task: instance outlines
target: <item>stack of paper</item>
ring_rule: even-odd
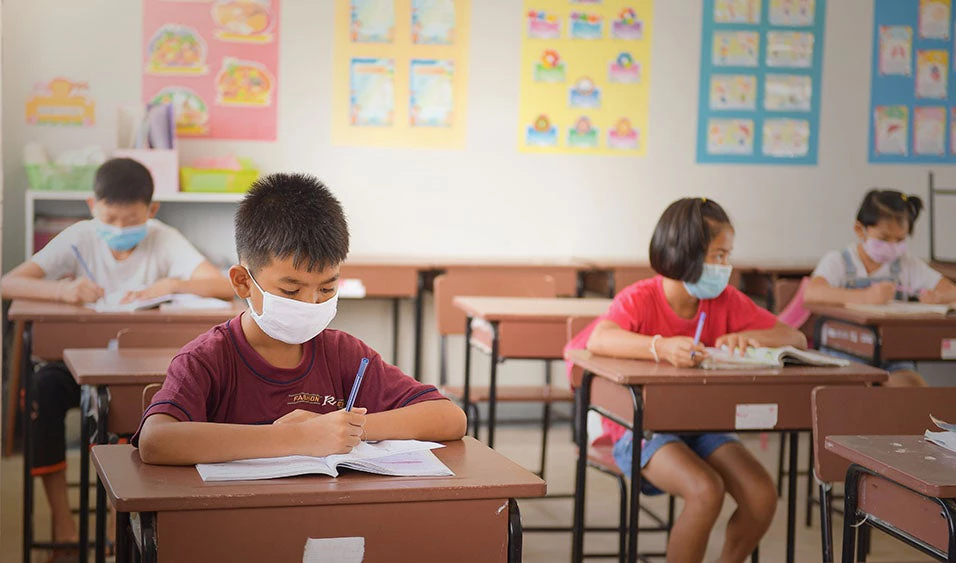
[[[936,426],[943,431],[935,432],[926,429],[924,436],[926,440],[956,453],[956,424],[948,423],[930,415],[931,419]]]

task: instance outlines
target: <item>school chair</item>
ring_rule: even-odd
[[[141,407],[144,413],[147,408],[148,408],[151,403],[153,398],[158,391],[162,388],[162,384],[158,383],[153,383],[148,385],[143,388],[142,397]]]
[[[922,435],[926,429],[931,428],[930,414],[948,420],[956,419],[956,387],[914,387],[906,388],[839,386],[815,388],[811,402],[813,430],[814,472],[819,488],[823,563],[833,563],[832,502],[831,486],[835,482],[843,482],[850,463],[825,449],[825,441],[828,436],[843,435]],[[861,538],[861,544],[866,544],[868,540],[865,532]],[[866,548],[860,554],[865,558]],[[868,532],[869,528],[865,527],[861,531]]]
[[[440,338],[439,386],[442,393],[461,402],[463,395],[464,387],[448,385],[448,340],[450,336],[464,334],[466,316],[463,311],[454,306],[453,301],[456,296],[505,297],[529,297],[552,298],[557,296],[555,282],[551,276],[535,273],[492,273],[465,271],[439,275],[434,282],[434,296],[436,323]],[[502,402],[542,402],[542,444],[539,476],[543,478],[546,464],[547,442],[551,418],[551,407],[553,403],[572,403],[573,395],[569,390],[553,386],[551,379],[552,360],[546,360],[544,384],[538,385],[497,385],[496,400]],[[488,402],[490,398],[489,387],[470,385],[471,404],[465,406],[470,421],[474,421],[473,434],[477,439],[480,425],[480,416],[477,403]],[[503,362],[504,358],[490,358],[490,361]],[[473,345],[469,341],[466,346]]]

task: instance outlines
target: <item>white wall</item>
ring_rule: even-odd
[[[738,224],[737,258],[817,258],[825,251],[850,241],[853,215],[865,190],[877,184],[925,195],[927,166],[877,166],[866,164],[873,3],[869,0],[830,0],[828,6],[818,167],[698,165],[694,162],[702,2],[691,0],[656,1],[648,156],[644,158],[529,156],[516,152],[516,125],[521,21],[519,0],[473,0],[467,146],[462,151],[374,149],[331,146],[330,136],[332,36],[332,0],[282,0],[278,143],[199,141],[181,143],[183,159],[234,152],[254,157],[264,170],[310,170],[326,180],[343,201],[350,216],[354,254],[421,254],[487,256],[645,256],[649,235],[660,212],[672,199],[687,195],[705,195],[723,203]],[[2,7],[6,22],[3,39],[4,161],[5,199],[3,263],[5,271],[23,259],[23,191],[27,182],[20,162],[23,143],[38,139],[54,151],[95,142],[113,147],[116,104],[140,100],[142,3],[129,0],[5,0]],[[97,104],[97,126],[87,129],[26,127],[22,107],[33,83],[61,74],[90,82]],[[231,206],[203,206],[166,215],[216,260],[232,255]],[[927,221],[919,222],[913,248],[923,255],[928,252]],[[956,173],[951,166],[936,168],[939,183],[956,187]],[[376,322],[373,342],[388,347],[388,324]]]

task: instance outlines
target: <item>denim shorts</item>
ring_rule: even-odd
[[[641,452],[641,468],[645,467],[655,453],[663,446],[667,444],[680,441],[684,443],[702,459],[706,459],[721,446],[728,443],[741,442],[736,434],[728,433],[673,434],[654,433],[651,438],[644,441]],[[614,459],[621,471],[629,476],[632,472],[633,432],[629,431],[615,443],[613,450]],[[642,494],[657,495],[664,493],[646,479],[642,479]]]
[[[888,362],[883,362],[878,368],[888,372],[902,371],[903,370],[916,371],[916,366],[915,362],[909,361],[892,361]],[[831,349],[824,349],[820,351],[827,355],[848,360],[857,363],[865,363],[863,359],[844,352]]]

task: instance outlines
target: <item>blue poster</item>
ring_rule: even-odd
[[[813,165],[817,164],[817,152],[826,0],[705,0],[702,35],[697,156],[698,163]]]
[[[871,100],[869,118],[868,154],[870,163],[956,163],[956,140],[953,127],[956,102],[952,81],[953,49],[953,17],[950,0],[876,0],[872,52]]]

